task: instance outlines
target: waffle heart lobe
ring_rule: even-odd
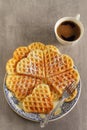
[[[43,43],[39,42],[35,42],[31,43],[28,47],[28,48],[30,51],[38,49],[41,50],[45,50],[46,48],[46,47]]]
[[[49,86],[45,84],[40,84],[36,87],[35,87],[32,93],[33,94],[31,94],[24,99],[23,104],[23,110],[27,112],[42,113],[49,113],[53,108],[53,104],[50,90]]]
[[[24,58],[17,63],[16,69],[17,73],[22,74],[24,74],[29,75],[35,77],[44,78],[45,76],[44,60],[43,52],[43,51],[37,49],[32,51],[28,54],[27,58]]]
[[[27,56],[30,51],[29,51],[28,47],[24,46],[20,46],[22,47],[18,47],[13,53],[13,58],[14,58],[18,61]]]

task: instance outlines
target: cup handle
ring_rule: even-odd
[[[80,14],[78,14],[74,17],[78,20],[80,20]]]

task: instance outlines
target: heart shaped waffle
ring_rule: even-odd
[[[52,77],[48,78],[48,85],[49,83],[52,87],[53,86],[54,89],[58,92],[59,92],[59,94],[63,93],[64,89],[71,83],[74,81],[77,83],[78,83],[80,78],[79,75],[78,71],[73,68],[69,70],[58,75],[56,75]]]
[[[51,49],[47,49],[44,51],[45,61],[45,65],[46,77],[50,77],[61,73],[71,68],[73,68],[73,66],[74,64],[72,59],[67,55],[61,54],[61,56],[58,52],[50,50]]]
[[[19,61],[16,68],[17,73],[22,74],[30,75],[31,76],[35,77],[44,78],[45,76],[44,59],[43,52],[42,51],[37,49],[38,50],[31,51],[27,57],[28,58],[25,58]]]
[[[6,70],[8,74],[16,74],[16,66],[18,61],[25,57],[26,57],[26,56],[29,52],[28,48],[26,47],[20,47],[16,49],[13,54],[13,58],[12,58],[7,62],[6,66]]]
[[[49,113],[53,108],[53,104],[51,96],[51,93],[48,85],[44,84],[40,84],[35,88],[34,88],[33,92],[23,100],[23,110],[27,112],[42,113]]]
[[[30,77],[29,76],[19,75],[15,74],[17,75],[7,75],[6,82],[7,88],[13,92],[19,101],[20,100],[21,100],[31,93],[34,87],[41,83],[43,83],[43,81],[39,79]]]

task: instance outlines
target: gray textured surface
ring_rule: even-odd
[[[80,0],[0,0],[0,130],[7,130],[5,129],[14,130],[25,130],[23,129],[30,130],[40,130],[39,125],[40,124],[36,123],[23,119],[11,110],[6,101],[4,97],[2,85],[5,72],[5,66],[6,62],[12,55],[13,50],[17,47],[21,45],[26,45],[34,41],[39,41],[47,43],[51,43],[55,45],[59,48],[62,53],[66,53],[70,55],[74,60],[79,70],[81,76],[82,82],[82,93],[79,101],[75,108],[65,117],[49,124],[44,130],[50,129],[51,130],[86,130],[87,128],[87,84],[86,80],[87,74],[87,53],[86,55],[87,49],[87,16],[86,18],[87,9],[86,4],[87,6],[87,1],[85,0],[84,1]],[[82,14],[81,15],[81,20],[83,23],[85,28],[85,32],[83,38],[74,46],[61,46],[57,41],[54,35],[54,31],[53,30],[55,22],[61,17],[66,16],[74,16],[78,13]]]

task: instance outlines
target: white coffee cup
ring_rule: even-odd
[[[64,17],[58,20],[55,25],[54,29],[57,40],[62,44],[67,45],[71,44],[76,43],[82,38],[84,32],[84,28],[83,25],[80,20],[80,14],[77,14],[76,17]],[[64,40],[58,35],[57,30],[59,26],[62,22],[64,22],[65,21],[69,21],[73,22],[79,26],[80,30],[80,35],[76,40],[70,41]]]

